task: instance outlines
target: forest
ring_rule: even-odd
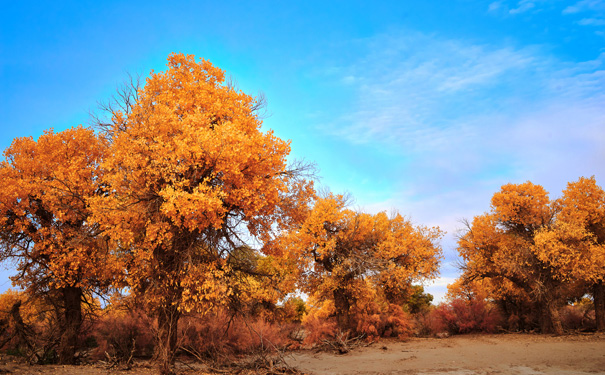
[[[314,164],[290,158],[291,143],[262,128],[263,97],[253,97],[237,89],[220,68],[190,55],[170,54],[165,72],[152,72],[144,82],[132,79],[98,110],[89,127],[77,126],[58,132],[50,129],[38,138],[17,137],[5,151],[0,168],[0,260],[16,270],[11,279],[16,289],[0,294],[0,350],[38,364],[76,364],[99,359],[111,366],[130,366],[134,358],[152,358],[160,374],[173,374],[179,356],[226,365],[242,355],[256,355],[270,374],[295,370],[277,365],[267,356],[287,350],[309,347],[346,353],[357,342],[469,333],[532,332],[560,335],[566,332],[605,331],[605,192],[591,176],[570,182],[559,198],[552,199],[542,186],[529,182],[503,185],[485,205],[489,211],[466,221],[457,241],[462,276],[450,286],[446,302],[435,305],[422,286],[438,277],[443,254],[440,241],[444,234],[440,228],[418,225],[401,212],[368,213],[352,208],[353,197],[319,188]]]

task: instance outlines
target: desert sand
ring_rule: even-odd
[[[414,338],[405,342],[389,341],[382,341],[363,348],[359,348],[343,355],[325,353],[299,352],[293,354],[288,363],[306,373],[316,375],[374,374],[455,375],[481,375],[504,374],[534,375],[549,374],[573,375],[588,374],[605,374],[605,335],[596,334],[561,336],[557,337],[551,336],[527,334],[505,334],[501,335],[462,335],[442,339],[432,338]]]
[[[385,340],[355,349],[344,355],[306,350],[288,353],[285,358],[288,364],[309,375],[390,374],[429,375],[562,375],[605,374],[605,334],[586,334],[558,336],[527,334],[502,334],[498,335],[463,335],[440,339],[436,338],[413,338],[406,341]],[[109,369],[101,364],[94,364],[82,366],[60,366],[56,365],[34,366],[16,363],[4,356],[0,360],[0,373],[23,374],[97,375],[106,374],[140,375],[157,373],[149,361],[138,362],[131,370]],[[177,361],[177,372],[181,374],[216,374],[202,364]],[[223,374],[230,372],[223,370]]]

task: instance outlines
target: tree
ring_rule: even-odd
[[[324,198],[317,198],[312,209],[302,224],[281,238],[281,245],[296,258],[301,259],[299,287],[308,294],[311,304],[322,305],[336,318],[338,326],[343,331],[356,330],[360,316],[378,302],[388,309],[392,302],[387,299],[388,294],[395,296],[403,289],[408,292],[412,281],[423,281],[436,277],[441,251],[437,242],[443,233],[437,228],[416,227],[398,213],[390,217],[383,212],[374,215],[352,211],[346,208],[346,199],[342,196],[331,194]]]
[[[551,204],[547,193],[542,186],[527,182],[522,184],[509,184],[502,186],[501,191],[494,194],[491,203],[491,212],[474,218],[472,223],[458,241],[458,249],[464,261],[465,277],[470,280],[489,278],[505,278],[529,295],[536,304],[540,314],[540,323],[542,332],[562,333],[562,328],[557,309],[566,296],[566,284],[555,277],[555,271],[537,255],[535,237],[539,231],[552,225],[556,210]]]
[[[73,363],[82,319],[82,303],[84,298],[92,292],[106,289],[120,279],[121,269],[119,261],[113,256],[110,244],[98,234],[98,228],[90,218],[91,213],[88,199],[99,194],[100,164],[105,155],[107,143],[90,129],[76,127],[60,132],[46,131],[37,141],[32,138],[16,138],[4,153],[5,159],[0,165],[0,178],[3,182],[0,188],[0,259],[5,260],[11,259],[18,262],[17,275],[12,278],[14,284],[24,288],[37,298],[44,297],[62,312],[60,324],[62,333],[58,351],[60,363]]]
[[[297,199],[303,199],[312,189],[311,185],[301,180],[302,169],[288,169],[286,159],[290,151],[289,143],[278,138],[271,131],[261,132],[261,121],[255,113],[257,103],[254,98],[236,90],[225,83],[224,72],[207,61],[196,62],[193,56],[173,54],[168,57],[168,71],[161,73],[152,73],[136,97],[136,102],[128,107],[128,112],[114,111],[109,133],[111,141],[110,152],[103,164],[107,185],[106,196],[95,199],[95,219],[103,225],[104,232],[120,244],[124,254],[130,256],[127,271],[130,290],[142,300],[158,322],[158,356],[161,373],[170,373],[176,347],[178,320],[184,312],[197,311],[219,302],[233,292],[226,281],[234,263],[226,261],[230,256],[254,239],[262,243],[270,239],[272,230],[288,225]]]
[[[557,202],[560,211],[556,219],[556,224],[539,232],[536,236],[536,243],[537,253],[540,260],[554,269],[558,278],[566,282],[580,281],[589,285],[594,301],[597,330],[605,331],[605,192],[596,182],[593,176],[592,178],[581,178],[576,182],[569,183],[562,196]]]

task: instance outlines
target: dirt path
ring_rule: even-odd
[[[315,375],[373,374],[464,375],[478,375],[507,374],[530,375],[554,374],[569,375],[592,374],[605,374],[605,335],[580,335],[556,337],[548,336],[509,334],[511,335],[474,335],[457,336],[445,339],[411,339],[406,342],[382,342],[341,355],[323,353],[301,352],[293,354],[289,361],[290,364],[307,373]]]

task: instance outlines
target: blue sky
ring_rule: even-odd
[[[82,1],[24,2],[2,1],[0,20],[0,148],[5,149],[16,136],[38,136],[49,127],[60,130],[86,122],[97,101],[108,99],[129,73],[148,74],[150,70],[163,71],[168,53],[181,52],[206,58],[227,71],[246,93],[267,95],[269,115],[264,124],[280,137],[292,140],[293,156],[317,162],[324,185],[337,192],[350,192],[356,199],[355,207],[372,212],[397,209],[418,224],[439,226],[448,232],[442,243],[445,255],[441,278],[427,288],[439,299],[445,292],[445,285],[457,277],[454,236],[460,220],[488,211],[490,197],[503,183],[531,181],[544,186],[556,198],[567,182],[594,175],[602,187],[605,180],[605,0],[562,1],[550,0],[492,1],[451,0],[414,2],[310,1],[189,1],[154,2]],[[0,290],[11,284],[0,280]]]

